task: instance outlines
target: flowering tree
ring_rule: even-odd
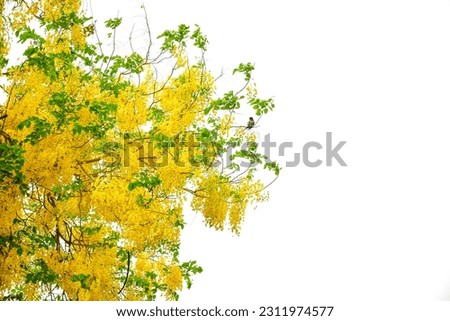
[[[0,298],[8,300],[153,300],[159,295],[176,300],[182,287],[191,287],[193,275],[202,271],[195,261],[183,262],[179,261],[180,233],[184,226],[184,216],[187,206],[203,215],[205,224],[220,231],[227,227],[238,234],[248,204],[266,200],[264,185],[255,175],[260,167],[279,175],[279,167],[258,153],[254,130],[235,124],[234,117],[241,105],[251,107],[259,118],[274,108],[272,100],[258,98],[251,74],[252,64],[241,64],[232,72],[243,79],[243,87],[218,97],[215,93],[216,81],[208,70],[204,58],[208,41],[199,28],[180,25],[177,29],[165,31],[159,38],[160,44],[157,54],[153,56],[151,33],[144,53],[133,50],[129,55],[118,55],[114,49],[116,31],[122,21],[119,17],[104,22],[113,49],[106,53],[92,19],[81,9],[81,0],[0,0],[0,85],[1,90],[0,121]],[[230,153],[228,161],[221,161],[228,148],[243,145],[247,147]],[[243,159],[252,166],[242,166]]]

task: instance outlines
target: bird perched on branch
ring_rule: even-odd
[[[249,121],[248,121],[246,129],[250,129],[254,127],[255,126],[255,122],[253,118],[254,117],[249,117]]]

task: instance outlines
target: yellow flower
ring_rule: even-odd
[[[174,291],[181,290],[182,288],[182,272],[179,266],[171,266],[169,270],[169,272],[165,279],[165,283],[167,284],[169,290]]]

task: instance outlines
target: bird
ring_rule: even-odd
[[[254,119],[252,118],[254,117],[249,117],[249,121],[248,121],[246,129],[250,129],[254,127],[255,123]]]

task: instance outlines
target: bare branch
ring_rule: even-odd
[[[127,283],[129,277],[131,261],[131,256],[129,251],[127,251],[127,270],[126,277],[123,284],[121,289],[119,290],[118,295],[120,295],[124,289]]]

